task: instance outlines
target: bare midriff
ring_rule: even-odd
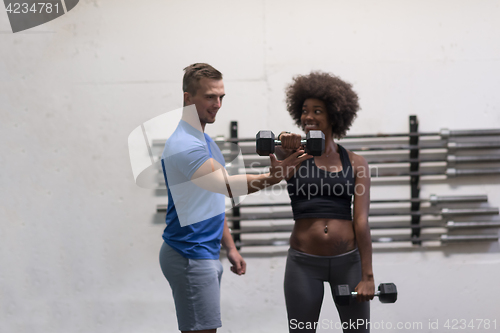
[[[314,255],[325,256],[333,256],[345,253],[355,249],[356,245],[355,235],[353,227],[353,222],[348,220],[334,219],[310,218],[296,220],[290,239],[290,246],[294,249],[298,251]]]

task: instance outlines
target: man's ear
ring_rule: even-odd
[[[185,106],[193,104],[191,101],[191,97],[192,97],[189,92],[184,92],[183,95],[184,102],[184,106]]]

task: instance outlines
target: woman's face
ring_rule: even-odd
[[[321,100],[313,98],[309,98],[304,101],[302,109],[301,122],[304,132],[307,133],[311,130],[321,130],[325,135],[329,132],[331,132],[331,124],[329,120],[327,110],[324,102]]]

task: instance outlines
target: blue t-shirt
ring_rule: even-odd
[[[194,128],[182,119],[172,135],[167,141],[162,156],[162,167],[168,191],[168,205],[166,219],[166,227],[163,234],[164,241],[186,258],[195,259],[218,259],[219,255],[225,215],[225,199],[224,195],[205,190],[195,185],[190,179],[198,168],[210,158],[214,159],[224,166],[225,162],[221,151],[210,137]]]

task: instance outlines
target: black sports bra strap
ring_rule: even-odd
[[[348,153],[347,153],[346,149],[339,144],[336,145],[338,146],[343,170],[350,170],[351,166],[351,165]]]

